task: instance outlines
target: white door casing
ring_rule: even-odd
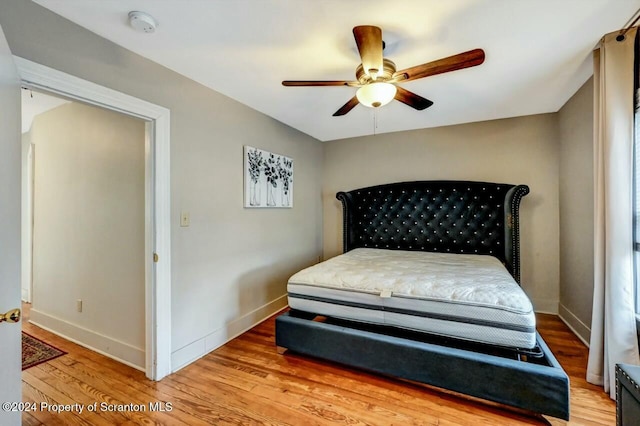
[[[21,117],[20,82],[13,58],[1,27],[0,28],[0,241],[0,314],[15,308],[20,308],[20,301],[21,284],[20,280],[21,256],[20,222],[21,206],[21,149],[20,126]],[[2,322],[0,326],[0,424],[10,426],[19,425],[21,421],[21,412],[11,410],[11,403],[20,403],[21,396],[21,323],[12,323]]]
[[[43,90],[146,120],[145,161],[145,287],[146,376],[153,380],[159,380],[171,373],[171,261],[170,238],[170,113],[168,109],[50,68],[19,57],[14,58],[23,85]],[[158,263],[154,262],[154,253],[158,254]]]

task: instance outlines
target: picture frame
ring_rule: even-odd
[[[244,145],[244,208],[293,208],[293,159],[283,155],[274,153],[250,146]]]

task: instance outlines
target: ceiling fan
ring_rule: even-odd
[[[366,106],[376,108],[384,105],[395,99],[417,110],[423,110],[431,106],[433,102],[401,87],[398,83],[409,81],[479,65],[484,62],[485,54],[482,49],[476,49],[398,71],[393,61],[383,57],[384,43],[382,39],[382,31],[379,27],[366,25],[353,27],[353,32],[362,62],[356,69],[356,81],[298,81],[286,80],[281,83],[287,87],[306,86],[347,86],[359,88],[355,96],[333,114],[333,116],[341,116],[346,114],[360,103]]]

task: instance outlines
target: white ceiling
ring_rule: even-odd
[[[620,29],[640,6],[640,0],[406,0],[400,2],[373,0],[128,0],[92,1],[82,0],[34,0],[39,4],[116,43],[323,141],[380,133],[447,125],[557,111],[592,74],[591,50],[605,33]],[[476,67],[405,83],[403,87],[433,101],[435,105],[423,111],[416,111],[396,101],[375,111],[360,105],[343,117],[332,117],[333,113],[355,94],[355,89],[347,87],[282,87],[281,80],[352,80],[359,58],[351,30],[356,24],[381,26],[387,47],[384,56],[394,60],[399,70],[476,48],[486,51],[485,63]],[[154,34],[137,33],[127,25],[127,15],[130,10],[142,10],[155,17],[160,25]]]

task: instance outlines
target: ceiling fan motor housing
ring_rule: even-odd
[[[394,62],[388,59],[383,58],[383,71],[378,73],[374,81],[373,77],[366,72],[362,64],[359,65],[356,70],[356,77],[361,85],[365,85],[371,83],[375,81],[385,81],[391,80],[392,76],[396,71],[396,66]]]

